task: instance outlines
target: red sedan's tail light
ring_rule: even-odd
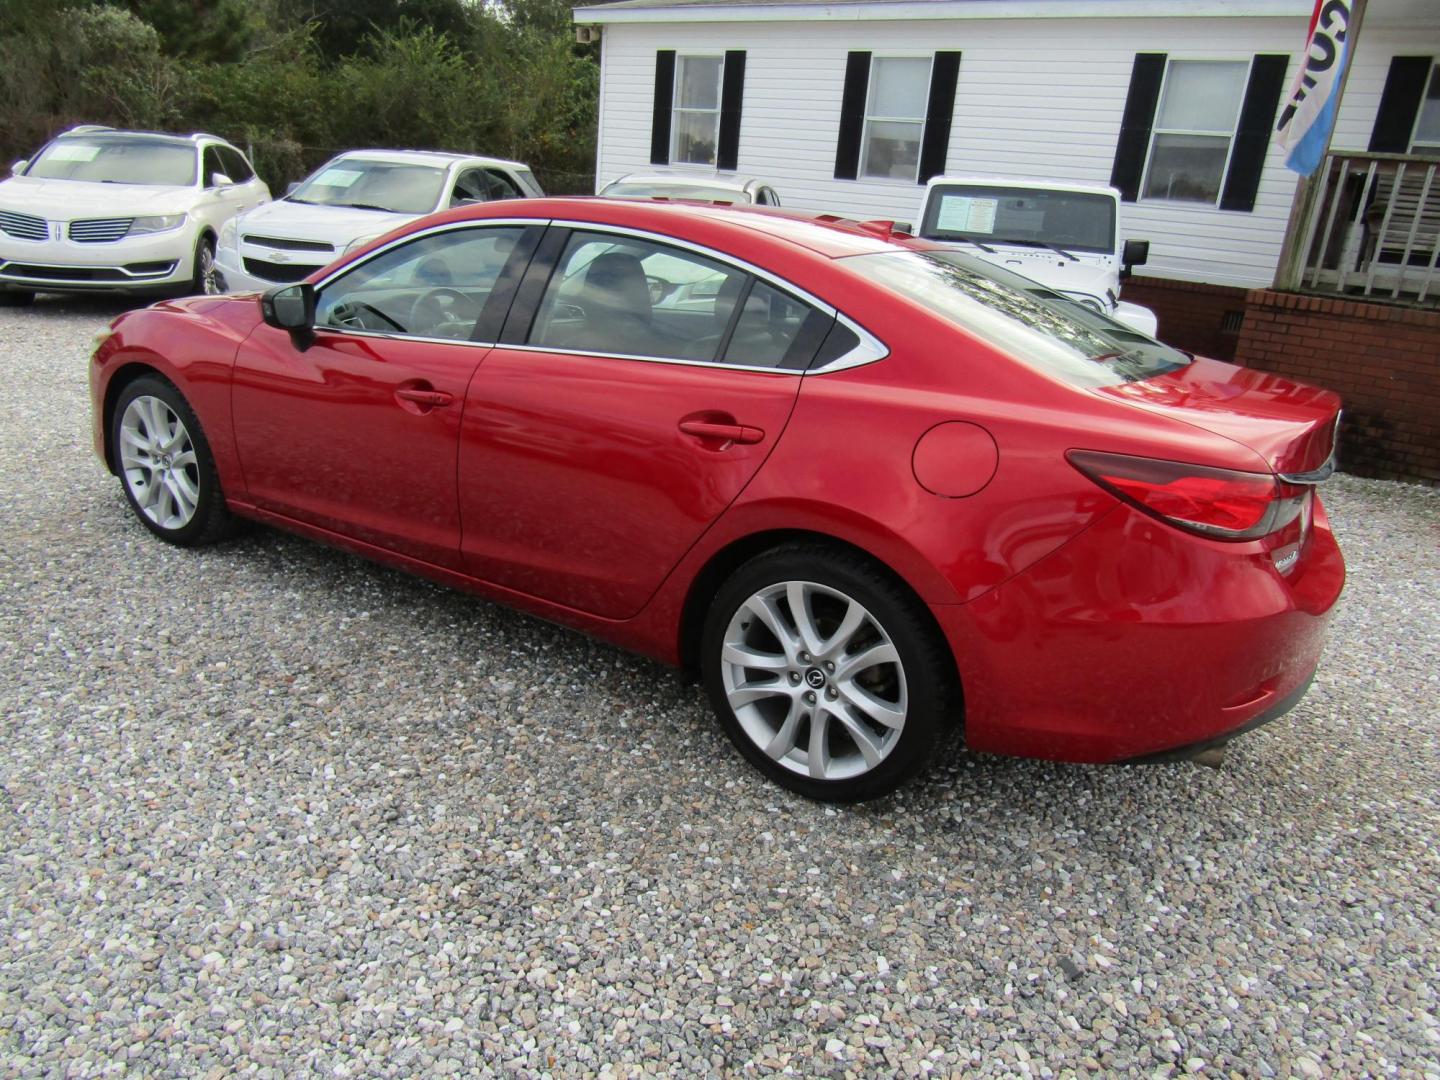
[[[1071,450],[1066,457],[1080,471],[1107,490],[1149,514],[1179,528],[1220,540],[1248,540],[1267,536],[1285,527],[1300,515],[1311,489],[1307,486],[1285,483],[1272,474],[1237,471],[1164,460],[1078,450]]]

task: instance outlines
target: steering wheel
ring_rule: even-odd
[[[461,291],[447,287],[436,287],[417,297],[412,309],[411,318],[416,332],[423,336],[455,338],[467,337],[479,314],[479,307],[475,300]]]
[[[651,304],[658,304],[673,288],[672,284],[664,279],[653,275],[646,275],[646,278]]]
[[[370,330],[375,328],[368,325],[364,317],[367,313],[374,316],[398,332],[407,334],[406,328],[386,313],[373,305],[357,300],[350,300],[336,304],[329,314],[328,319],[330,325],[353,329]]]

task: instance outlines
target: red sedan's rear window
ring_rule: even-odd
[[[936,313],[1028,365],[1080,385],[1091,386],[1143,380],[1190,364],[1191,357],[1035,282],[959,252],[898,250],[850,257],[844,261],[867,278],[919,306]]]

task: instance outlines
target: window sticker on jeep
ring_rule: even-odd
[[[349,170],[337,168],[327,170],[313,181],[318,185],[343,188],[348,187],[363,175],[361,170]]]
[[[964,196],[946,195],[942,198],[936,227],[943,231],[990,235],[994,232],[999,199]]]
[[[96,145],[70,145],[58,144],[52,147],[48,156],[52,160],[60,161],[87,162],[93,161],[99,153],[101,148]]]

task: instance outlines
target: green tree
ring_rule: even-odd
[[[242,59],[261,25],[257,5],[243,0],[106,0],[111,4],[125,9],[158,32],[165,52],[170,56],[212,61],[237,61]]]
[[[375,33],[401,32],[405,26],[426,26],[452,43],[466,39],[474,10],[463,0],[276,0],[276,14],[282,22],[292,25],[310,23],[314,28],[313,39],[321,55],[332,62],[361,51],[366,38]]]

